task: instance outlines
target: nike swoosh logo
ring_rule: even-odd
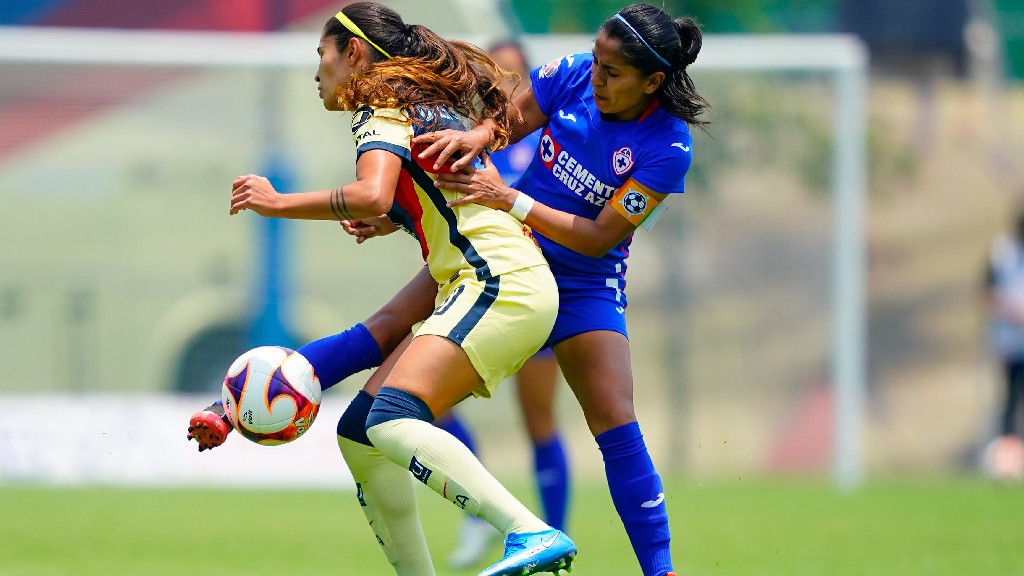
[[[558,538],[558,534],[553,535],[550,539],[544,540],[541,541],[541,545],[545,548],[550,548],[557,539]]]
[[[685,152],[689,152],[690,148],[686,146],[682,143],[675,143],[671,144],[671,146],[680,148],[681,150]]]
[[[641,508],[653,508],[659,506],[664,500],[664,493],[660,493],[656,499],[647,501],[641,504]]]
[[[568,114],[561,110],[559,110],[559,116],[561,119],[568,120],[572,121],[574,123],[576,122],[576,118],[572,113]]]

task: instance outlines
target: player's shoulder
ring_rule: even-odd
[[[688,157],[692,154],[693,140],[688,124],[683,120],[660,109],[652,117],[640,122],[639,129],[632,137],[641,143],[642,149],[656,156],[679,157],[684,156]]]
[[[410,112],[416,126],[416,133],[446,129],[459,130],[465,130],[472,126],[471,122],[465,117],[446,106],[432,105],[415,105]]]
[[[557,84],[576,83],[583,79],[589,82],[591,62],[593,58],[592,54],[586,53],[575,53],[552,59],[537,69],[536,76],[533,80],[535,83],[539,82],[543,84],[553,83]]]
[[[410,118],[409,113],[405,110],[399,107],[376,107],[364,104],[358,107],[352,114],[352,129],[354,133],[373,119],[380,119],[403,122],[409,122]]]

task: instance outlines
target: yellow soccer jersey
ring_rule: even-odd
[[[403,168],[395,194],[394,204],[388,215],[394,222],[417,238],[431,274],[439,284],[444,284],[455,278],[462,270],[473,269],[478,280],[483,280],[508,272],[546,263],[529,229],[506,212],[473,204],[447,208],[446,203],[457,198],[460,194],[436,188],[434,184],[433,159],[421,160],[415,158],[422,146],[413,149],[412,138],[421,131],[403,109],[362,106],[352,116],[352,130],[358,156],[369,150],[380,149],[390,151],[403,159]],[[437,121],[427,123],[431,130],[448,128],[465,130],[465,120],[449,111],[417,108],[413,113]]]

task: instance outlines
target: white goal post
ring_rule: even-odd
[[[867,168],[865,127],[868,54],[864,44],[848,35],[706,35],[695,70],[746,71],[807,71],[829,75],[835,93],[831,184],[833,211],[831,251],[831,352],[829,370],[835,397],[832,470],[834,482],[844,490],[858,486],[864,475],[864,423],[866,379],[865,198]],[[0,64],[88,64],[112,66],[177,67],[234,67],[315,69],[316,32],[243,33],[99,30],[0,27]],[[528,35],[521,38],[535,64],[570,53],[587,50],[592,42],[591,36]],[[464,37],[480,46],[498,38]]]

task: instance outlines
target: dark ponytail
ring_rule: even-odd
[[[708,123],[697,118],[710,104],[700,95],[686,70],[689,65],[696,61],[702,46],[702,35],[698,23],[691,17],[681,17],[673,21],[663,10],[648,4],[631,4],[603,24],[600,30],[606,35],[619,41],[623,56],[646,76],[659,71],[666,73],[666,78],[655,94],[663,108],[669,113],[682,119],[689,124],[701,126]]]

